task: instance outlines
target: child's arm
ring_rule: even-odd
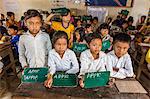
[[[19,60],[23,68],[26,66],[28,66],[27,63],[25,55],[25,49],[26,51],[24,44],[22,40],[24,39],[20,38],[18,47],[19,55]]]
[[[47,48],[48,52],[52,49],[52,45],[51,42],[49,35],[48,37],[47,44]]]
[[[79,79],[79,84],[82,89],[84,86],[84,76],[80,76]]]
[[[112,60],[110,55],[107,54],[107,60],[106,65],[107,71],[110,71],[110,76],[114,75],[113,74],[113,60]]]
[[[49,73],[47,77],[47,79],[44,83],[44,87],[45,85],[46,87],[51,88],[53,81],[53,75]]]
[[[74,52],[70,53],[71,62],[72,64],[71,63],[72,67],[70,70],[66,71],[66,73],[75,73],[79,72],[79,64],[77,60],[76,56]]]
[[[50,23],[51,18],[56,14],[51,13],[46,19],[46,22],[45,23],[49,25],[51,25],[51,21]]]
[[[51,54],[50,52],[49,54],[48,61],[48,65],[50,69],[49,68],[49,72],[47,76],[47,79],[44,83],[45,86],[49,88],[51,88],[53,81],[53,75],[56,71],[56,65],[54,61],[54,59]]]
[[[55,56],[54,58],[51,52],[49,52],[48,61],[49,72],[52,76],[56,71],[56,63],[54,62],[55,58]]]
[[[2,69],[4,64],[0,61],[0,73],[1,73],[3,69]]]
[[[79,75],[85,75],[85,74],[88,70],[90,63],[90,61],[86,55],[87,54],[83,52],[83,54],[82,52],[80,58],[81,66]]]
[[[127,59],[123,61],[125,61],[124,64],[125,62],[124,67],[120,68],[119,67],[119,71],[117,71],[127,77],[133,77],[134,75],[133,71],[132,62],[130,56],[129,55],[125,58]]]

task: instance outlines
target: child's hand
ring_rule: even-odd
[[[82,77],[79,81],[79,85],[81,86],[82,89],[84,86],[84,81]]]
[[[51,88],[53,80],[54,79],[50,78],[48,79],[44,82],[44,86],[50,88]]]
[[[109,78],[108,87],[112,87],[115,82],[115,78]]]
[[[114,71],[118,72],[119,70],[119,68],[113,67],[113,71]]]
[[[50,74],[49,73],[47,79],[44,83],[44,86],[50,88],[51,88],[53,81],[52,75]]]

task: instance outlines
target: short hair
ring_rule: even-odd
[[[4,14],[2,14],[0,15],[4,17]]]
[[[7,16],[12,17],[10,16],[15,15],[14,12],[7,12]]]
[[[144,15],[140,17],[146,19],[146,16]]]
[[[90,44],[92,40],[96,39],[100,39],[101,41],[101,36],[97,33],[92,33],[88,34],[85,38],[85,39],[88,44]]]
[[[128,21],[124,20],[122,23],[122,26],[124,24],[128,24]]]
[[[109,25],[106,23],[102,23],[98,28],[99,30],[104,29],[109,29]]]
[[[52,44],[54,45],[59,38],[63,38],[67,40],[67,45],[69,41],[68,40],[68,36],[66,32],[62,31],[56,31],[53,35]]]
[[[25,21],[30,18],[35,17],[39,17],[42,21],[42,16],[37,10],[33,9],[29,9],[26,13],[25,17]]]
[[[98,21],[98,17],[95,17],[92,19]]]
[[[80,27],[76,29],[75,32],[78,32],[80,36],[80,40],[83,41],[85,36],[85,29],[82,27]],[[74,39],[76,42],[76,37],[74,32]]]
[[[18,27],[14,25],[12,25],[7,28],[13,29],[17,31],[18,31]]]
[[[114,40],[113,43],[115,44],[117,42],[122,42],[129,43],[130,45],[131,39],[131,38],[128,34],[124,33],[119,33],[115,35],[113,39]]]
[[[85,28],[87,29],[87,28],[91,27],[91,24],[86,24]]]

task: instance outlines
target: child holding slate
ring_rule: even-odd
[[[88,42],[89,49],[88,49],[81,53],[80,59],[81,65],[80,73],[79,74],[79,79],[80,77],[79,83],[81,87],[84,87],[83,78],[85,74],[85,73],[94,72],[106,71],[107,70],[109,71],[110,70],[109,67],[105,67],[107,66],[107,57],[105,53],[101,51],[102,45],[102,41],[100,35],[96,33],[91,33],[86,39],[87,44]]]
[[[111,48],[111,43],[112,39],[110,35],[109,34],[109,25],[105,23],[102,24],[98,27],[97,32],[100,33],[102,40],[102,49],[100,50],[105,51],[109,50],[110,46]]]
[[[52,49],[49,53],[48,61],[48,65],[50,68],[50,70],[46,81],[45,82],[45,86],[50,88],[52,84],[53,80],[53,73],[54,75],[56,71],[65,71],[65,73],[72,74],[74,74],[78,72],[79,70],[79,65],[75,54],[72,50],[68,49],[67,44],[68,46],[68,38],[67,33],[66,33],[63,31],[57,31],[53,36],[52,42],[53,44],[54,49]]]
[[[113,47],[114,50],[110,52],[106,55],[108,55],[108,66],[112,66],[113,71],[111,76],[115,78],[123,79],[127,77],[132,77],[134,76],[132,64],[130,56],[127,51],[128,51],[131,40],[130,36],[128,34],[122,33],[118,33],[120,34],[116,34],[114,38]]]
[[[40,29],[42,25],[42,17],[38,11],[33,9],[29,9],[31,10],[28,10],[26,15],[25,18],[25,22],[29,31],[28,31],[25,33],[20,37],[18,49],[19,53],[19,59],[21,64],[23,68],[26,67],[34,68],[47,66],[48,53],[52,48],[50,39],[49,35],[44,32],[43,33]]]

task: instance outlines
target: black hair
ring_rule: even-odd
[[[17,31],[18,31],[18,27],[14,25],[12,25],[7,28],[13,29]]]
[[[119,33],[115,35],[113,39],[114,40],[113,43],[120,42],[125,42],[130,44],[131,40],[131,38],[128,34],[124,33]]]
[[[92,19],[98,21],[98,17],[95,17]]]
[[[105,29],[109,29],[109,25],[106,23],[102,23],[98,28],[100,29],[98,30]]]
[[[80,27],[76,29],[75,32],[78,32],[80,36],[80,41],[82,42],[84,40],[85,34],[85,29],[82,27]],[[76,41],[76,37],[74,32],[74,41]]]
[[[92,33],[88,34],[85,38],[86,42],[89,44],[90,44],[92,40],[97,39],[101,39],[101,36],[97,33]]]
[[[87,28],[91,27],[91,24],[86,24],[85,28],[87,29]]]
[[[40,17],[41,21],[42,20],[42,16],[37,10],[33,9],[30,9],[26,12],[25,19],[26,20],[33,17]]]
[[[16,15],[12,12],[7,12],[7,16],[11,17],[12,15]]]
[[[140,17],[146,19],[146,16],[144,15]]]
[[[106,20],[108,20],[112,21],[112,18],[110,17]]]
[[[121,23],[124,24],[128,24],[128,21],[125,20]]]
[[[150,18],[148,18],[146,22],[147,27],[149,24],[150,26]]]
[[[52,39],[53,37],[52,42],[53,46],[54,45],[58,39],[63,38],[67,40],[67,45],[69,41],[68,40],[68,36],[66,32],[62,31],[56,31],[53,35]]]
[[[4,14],[2,14],[0,15],[4,17]]]

